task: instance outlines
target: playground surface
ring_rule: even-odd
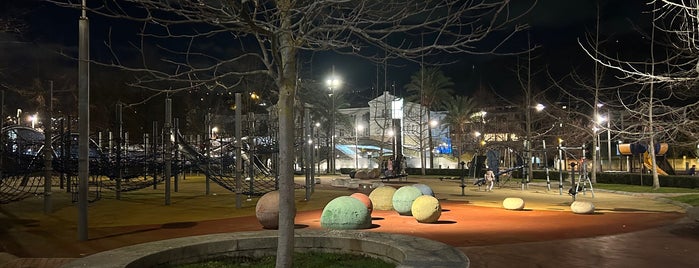
[[[365,231],[399,233],[423,237],[449,244],[464,252],[471,259],[471,267],[620,267],[694,267],[699,260],[699,221],[685,217],[685,207],[651,195],[640,196],[599,191],[580,193],[576,199],[594,202],[596,213],[589,215],[574,214],[570,210],[571,197],[566,194],[567,186],[560,195],[557,182],[553,182],[550,192],[543,184],[532,184],[523,191],[517,183],[487,192],[468,182],[462,194],[459,180],[443,180],[410,176],[407,182],[390,181],[385,184],[399,187],[419,182],[431,186],[444,211],[436,224],[419,224],[411,216],[401,216],[393,211],[376,211],[372,213],[374,227]],[[121,200],[115,200],[113,193],[105,192],[105,198],[89,205],[89,241],[78,241],[76,205],[70,202],[70,194],[55,188],[53,194],[53,213],[43,214],[43,202],[40,196],[0,206],[0,267],[57,267],[73,259],[103,251],[134,244],[186,236],[242,231],[263,230],[254,215],[256,198],[242,197],[242,208],[236,208],[236,196],[212,183],[210,194],[205,196],[203,178],[189,177],[179,183],[179,191],[172,194],[172,203],[166,207],[164,200],[163,186],[122,193]],[[320,215],[325,204],[337,196],[348,195],[359,190],[331,186],[331,180],[344,175],[322,176],[309,200],[304,200],[305,190],[297,190],[297,210],[296,223],[299,228],[320,228]],[[524,211],[511,211],[500,208],[505,197],[520,197],[526,202]]]

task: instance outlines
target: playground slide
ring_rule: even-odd
[[[179,132],[177,137],[178,139],[179,151],[192,160],[197,161],[197,163],[206,157],[202,154],[195,148],[184,140],[184,138]],[[262,174],[266,176],[272,176],[272,172],[256,155],[253,159],[253,163],[256,170],[258,174]],[[242,156],[244,162],[250,161],[248,155],[243,149]],[[208,171],[206,166],[199,166],[204,171]]]
[[[646,151],[643,155],[643,162],[644,166],[650,170],[653,166],[652,164],[652,160],[649,153],[647,152]],[[668,175],[668,173],[659,167],[657,167],[656,170],[659,175]],[[659,160],[656,156],[656,162],[661,160]]]

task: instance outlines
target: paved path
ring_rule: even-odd
[[[597,213],[593,215],[578,215],[570,212],[571,197],[534,185],[523,191],[519,188],[497,188],[492,192],[478,191],[477,187],[469,185],[462,196],[458,181],[430,179],[418,179],[411,177],[408,183],[395,183],[395,187],[417,183],[425,183],[431,186],[445,209],[439,224],[418,224],[410,217],[401,216],[389,211],[376,211],[372,214],[376,226],[369,231],[404,233],[438,240],[459,248],[469,256],[473,267],[626,267],[693,267],[699,260],[699,223],[684,216],[685,208],[662,199],[597,191],[593,199],[590,193],[579,196],[577,200],[589,200],[595,203]],[[243,200],[243,208],[235,209],[235,196],[220,188],[212,186],[212,194],[205,197],[201,180],[189,179],[180,184],[180,191],[174,194],[171,206],[164,206],[162,190],[145,189],[124,194],[121,201],[109,196],[89,206],[89,241],[77,242],[76,225],[77,213],[66,194],[54,193],[54,212],[49,215],[42,215],[41,198],[35,198],[0,206],[0,251],[5,252],[6,259],[0,255],[0,267],[58,267],[67,260],[131,244],[192,235],[261,229],[254,216],[255,199]],[[319,228],[319,216],[323,206],[334,197],[349,194],[355,191],[329,186],[332,178],[324,177],[309,201],[303,201],[303,190],[297,191],[297,224],[306,228]],[[520,197],[526,201],[525,211],[508,211],[500,208],[504,197]]]

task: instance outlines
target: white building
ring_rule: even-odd
[[[356,163],[360,168],[377,167],[378,163],[377,159],[383,147],[384,155],[392,155],[397,152],[409,158],[408,167],[422,167],[420,149],[424,150],[423,157],[429,158],[429,151],[436,152],[439,146],[451,148],[449,138],[449,129],[442,123],[446,113],[429,111],[417,103],[408,102],[385,91],[382,95],[369,101],[367,107],[340,109],[339,112],[350,117],[354,125],[350,126],[339,125],[335,127],[337,138],[336,149],[347,157],[338,157],[337,168],[348,167],[354,168]],[[429,130],[432,130],[432,147],[429,143]],[[359,152],[355,159],[355,151]]]

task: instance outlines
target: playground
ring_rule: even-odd
[[[271,140],[227,137],[185,137],[175,128],[161,131],[154,125],[153,133],[144,136],[138,145],[129,142],[127,136],[97,133],[90,142],[89,151],[90,178],[87,182],[87,240],[79,239],[80,213],[78,206],[77,135],[61,130],[52,139],[52,151],[43,150],[44,134],[28,127],[6,127],[3,131],[4,142],[0,194],[0,267],[58,267],[79,258],[131,245],[182,237],[264,230],[255,214],[255,206],[260,196],[277,188],[275,144]],[[563,265],[577,267],[603,266],[668,267],[687,267],[699,262],[699,257],[689,253],[699,251],[699,225],[695,219],[686,217],[686,206],[653,195],[639,196],[577,187],[572,197],[567,190],[573,188],[570,179],[583,186],[588,180],[584,164],[569,178],[547,178],[547,183],[518,183],[519,179],[509,180],[511,171],[526,167],[517,162],[518,156],[489,151],[485,156],[474,158],[466,175],[457,180],[407,175],[392,180],[382,177],[339,184],[334,182],[350,179],[348,175],[319,175],[306,168],[306,177],[296,177],[296,224],[298,229],[321,230],[320,215],[330,200],[357,192],[368,193],[379,184],[397,188],[418,183],[430,186],[441,206],[441,217],[434,223],[419,223],[412,217],[399,215],[396,211],[373,210],[371,227],[361,231],[401,234],[434,240],[455,248],[468,255],[471,267],[554,267]],[[485,165],[503,178],[491,192],[474,184]],[[594,214],[576,214],[570,210],[573,200],[594,203]],[[525,202],[524,210],[504,210],[504,199],[519,198]],[[577,162],[573,154],[566,152],[566,156]],[[163,133],[171,133],[169,140]]]
[[[570,210],[571,196],[548,190],[544,185],[530,184],[527,189],[500,187],[489,193],[470,185],[462,196],[458,181],[410,176],[407,182],[394,182],[385,184],[397,187],[421,182],[432,187],[441,204],[443,212],[438,222],[431,224],[419,224],[412,217],[400,216],[394,211],[372,211],[373,227],[364,231],[395,233],[421,237],[445,243],[464,252],[471,261],[471,267],[555,267],[563,265],[575,267],[603,266],[608,267],[631,266],[638,267],[688,267],[699,262],[699,257],[693,253],[699,250],[699,231],[697,222],[684,217],[685,207],[651,196],[637,196],[597,191],[594,198],[588,193],[580,193],[576,200],[587,200],[595,203],[595,213],[590,215],[573,214]],[[42,213],[42,198],[38,196],[0,206],[0,238],[2,249],[0,267],[58,267],[74,259],[100,252],[139,243],[196,235],[263,230],[255,215],[256,197],[252,196],[244,201],[241,208],[235,208],[235,194],[217,185],[212,185],[207,196],[203,176],[191,175],[180,182],[179,191],[172,194],[170,205],[164,205],[163,189],[146,188],[122,194],[121,201],[108,194],[99,201],[89,204],[89,240],[78,241],[76,231],[77,212],[69,193],[54,192],[54,211],[49,215]],[[302,229],[320,229],[320,214],[325,204],[336,197],[348,195],[359,190],[331,186],[332,180],[338,176],[322,176],[309,200],[305,200],[305,190],[297,190],[297,208],[296,225]],[[519,197],[526,201],[525,209],[519,212],[502,209],[502,200],[507,197]],[[297,181],[303,184],[304,178],[298,177]]]

